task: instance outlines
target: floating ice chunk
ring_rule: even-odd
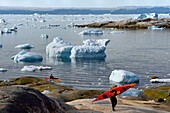
[[[86,39],[88,40],[84,40],[83,43],[84,45],[91,46],[103,46],[103,47],[107,46],[107,44],[111,41],[108,39],[97,39],[99,40],[93,39]]]
[[[0,41],[0,48],[2,48],[2,43]]]
[[[27,44],[21,44],[16,46],[15,48],[26,49],[30,49],[34,47],[35,46],[28,44],[30,43],[25,43]]]
[[[30,52],[23,50],[17,54],[16,55],[11,58],[13,58],[15,62],[38,62],[43,60],[43,57],[39,54],[32,52]]]
[[[52,42],[46,46],[46,51],[47,55],[51,57],[62,58],[69,58],[71,54],[71,49],[72,49],[74,45],[70,43],[65,41],[61,38],[59,37],[57,37],[53,39],[53,42]]]
[[[123,70],[116,70],[112,71],[112,72],[109,78],[110,82],[123,84],[134,83],[138,83],[139,81],[139,77],[135,74],[132,72],[127,71]]]
[[[81,35],[103,35],[103,31],[99,29],[88,29],[86,30],[85,30],[79,33]]]
[[[96,39],[91,40],[93,39],[88,39],[83,41],[84,45],[82,45],[74,46],[73,44],[66,42],[60,38],[59,37],[55,37],[57,38],[54,38],[53,42],[51,42],[51,43],[47,45],[46,50],[47,55],[52,57],[61,58],[85,58],[90,59],[88,58],[93,59],[102,59],[106,57],[105,51],[107,44],[111,41],[108,39],[102,39],[94,40]]]
[[[142,89],[140,90],[134,88],[130,88],[130,89],[119,95],[122,97],[125,97],[130,96],[137,97],[141,95],[144,91]]]
[[[144,19],[149,18],[154,19],[158,19],[158,14],[154,13],[144,13],[142,14],[136,18],[139,19]]]
[[[170,81],[170,79],[151,79],[150,82],[153,83],[169,83]]]
[[[0,72],[6,72],[8,70],[4,68],[0,68]]]
[[[2,31],[2,33],[12,33],[11,29],[7,28],[4,28]]]
[[[43,90],[45,91],[41,92],[42,94],[46,95],[50,93],[50,91],[48,90]]]
[[[46,38],[46,40],[49,36],[46,34],[41,34],[40,38],[41,37],[42,38]]]
[[[6,22],[5,19],[0,19],[0,23],[5,23]]]
[[[44,66],[37,66],[35,67],[39,70],[52,70],[52,67]]]
[[[121,34],[125,32],[123,31],[113,31],[109,33],[113,34]]]
[[[158,26],[149,26],[148,29],[151,30],[163,30],[164,28],[163,27],[159,28]]]
[[[74,46],[71,51],[71,55],[70,58],[77,58],[92,59],[104,59],[106,56],[105,51],[106,47],[100,46],[95,46],[83,45],[81,46]]]
[[[15,26],[11,28],[10,27],[11,31],[17,32],[15,31],[17,31],[17,27]]]
[[[34,66],[32,65],[30,66],[25,66],[20,70],[23,71],[28,71],[33,72],[37,70],[38,69]]]
[[[32,72],[38,70],[51,70],[52,68],[53,67],[43,66],[37,66],[32,65],[28,66],[24,66],[21,70],[22,71],[31,71]]]

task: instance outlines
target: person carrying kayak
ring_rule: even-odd
[[[112,110],[115,111],[115,107],[117,104],[117,100],[116,96],[114,96],[116,93],[116,90],[112,90],[112,93],[115,93],[114,95],[110,97],[111,102],[112,106]],[[113,88],[117,87],[117,85],[116,85],[114,86],[110,87]]]

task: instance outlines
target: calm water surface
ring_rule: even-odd
[[[116,34],[112,34],[113,29],[103,29],[105,35],[99,36],[82,36],[77,34],[86,28],[67,28],[66,25],[72,22],[76,24],[84,24],[99,21],[120,20],[134,17],[135,15],[83,15],[79,15],[75,16],[71,15],[44,15],[40,16],[22,15],[0,15],[0,18],[4,18],[8,23],[7,25],[1,24],[0,28],[1,30],[6,27],[11,27],[18,24],[18,30],[16,33],[6,34],[0,35],[0,42],[4,45],[0,50],[0,67],[8,69],[8,71],[4,73],[0,73],[0,78],[1,80],[19,77],[27,75],[39,77],[44,77],[48,76],[52,73],[55,77],[59,77],[62,81],[61,84],[71,86],[75,88],[82,89],[105,89],[110,87],[109,78],[111,71],[117,69],[121,69],[133,72],[139,75],[140,81],[140,86],[150,86],[154,85],[149,82],[149,76],[155,75],[161,78],[170,78],[170,30],[155,31],[147,30],[124,30],[124,33]],[[79,45],[81,45],[84,39],[101,39],[106,38],[111,40],[107,47],[106,51],[107,57],[103,60],[64,60],[49,58],[46,55],[45,49],[48,44],[52,41],[54,37],[62,37],[66,41]],[[19,44],[23,44],[28,42],[36,47],[30,51],[40,53],[43,57],[43,61],[39,63],[16,63],[10,58],[17,53],[21,50],[14,47]],[[32,72],[22,72],[21,69],[26,65],[37,65],[50,66],[54,69],[48,70]],[[39,36],[42,34],[49,34],[49,39],[43,39]],[[51,28],[47,27],[51,24],[54,25],[61,25],[57,28]],[[47,22],[38,22],[43,19]]]

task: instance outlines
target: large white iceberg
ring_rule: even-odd
[[[38,62],[43,60],[43,59],[42,55],[36,53],[23,50],[17,54],[16,55],[11,58],[13,58],[15,62]]]
[[[137,97],[141,95],[144,91],[142,89],[140,90],[134,88],[130,88],[130,89],[119,95],[119,96],[123,97],[134,96],[132,97]]]
[[[88,29],[86,30],[85,30],[79,33],[81,35],[103,35],[103,31],[99,29]]]
[[[58,58],[69,58],[71,54],[71,49],[72,49],[74,45],[70,43],[65,41],[61,38],[59,37],[55,37],[57,38],[54,38],[52,42],[46,46],[46,52],[48,56]]]
[[[57,38],[54,38],[53,42],[51,42],[51,43],[47,45],[46,50],[47,55],[51,57],[62,58],[79,58],[96,59],[102,59],[106,57],[105,51],[106,49],[107,44],[111,41],[108,39],[99,39],[97,40],[95,39],[91,40],[93,39],[88,39],[83,41],[83,45],[79,45],[75,46],[73,44],[66,42],[60,38],[59,37],[55,37]]]
[[[27,44],[21,44],[16,46],[15,48],[26,49],[30,49],[34,47],[35,46],[28,44],[30,43],[25,43]]]
[[[118,83],[123,84],[134,83],[138,83],[139,81],[139,77],[135,74],[132,72],[127,71],[123,70],[116,70],[112,71],[112,72],[109,78],[109,79],[111,83]]]

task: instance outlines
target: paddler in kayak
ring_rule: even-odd
[[[51,79],[55,79],[53,75],[51,74],[49,78]]]

